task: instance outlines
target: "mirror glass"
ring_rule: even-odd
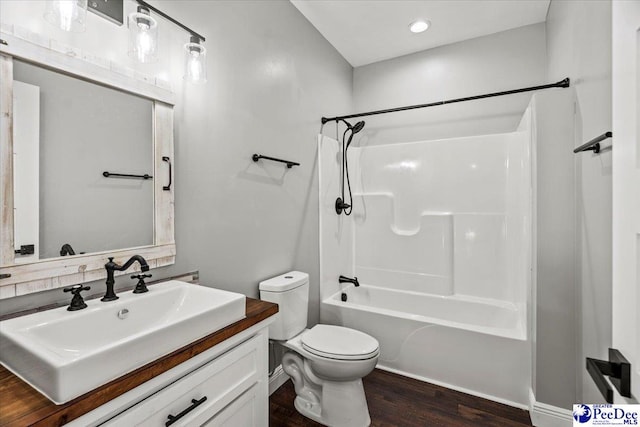
[[[32,262],[40,259],[149,245],[153,245],[153,193],[153,101],[14,59],[14,211],[16,263]],[[130,177],[104,177],[104,172],[135,175],[150,175],[149,179]]]

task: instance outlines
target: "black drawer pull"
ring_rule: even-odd
[[[208,399],[205,395],[204,397],[199,400],[193,399],[191,401],[192,405],[185,409],[176,416],[170,415],[167,416],[168,420],[165,424],[166,427],[170,426],[184,416],[190,412],[203,403]]]

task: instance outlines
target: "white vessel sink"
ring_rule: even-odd
[[[68,311],[63,307],[0,322],[0,362],[10,370],[57,404],[64,403],[139,367],[245,317],[245,295],[176,281],[169,281],[149,287],[149,292],[135,295],[130,291],[118,294],[121,299],[111,302],[102,302],[98,299],[87,301],[88,308],[77,311]],[[118,315],[126,309],[129,313]]]

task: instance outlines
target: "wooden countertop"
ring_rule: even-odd
[[[278,312],[278,305],[268,302],[246,298],[246,318],[224,328],[158,359],[71,401],[61,405],[56,405],[26,383],[0,365],[0,426],[59,426],[79,417],[143,383],[243,331]]]

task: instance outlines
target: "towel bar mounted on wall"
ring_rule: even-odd
[[[601,135],[574,149],[573,152],[575,153],[587,151],[592,151],[597,154],[600,153],[600,142],[608,138],[612,138],[612,132],[608,131]]]
[[[611,382],[623,397],[631,397],[631,365],[628,361],[617,349],[609,348],[608,357],[609,361],[605,361],[591,358],[586,358],[586,368],[602,395],[608,403],[614,403],[613,390],[603,376],[608,376]]]
[[[261,159],[271,160],[272,161],[284,163],[286,164],[287,168],[291,168],[294,166],[299,166],[300,164],[301,163],[271,157],[258,154],[253,154],[251,159],[255,162],[257,162]]]
[[[113,177],[134,178],[138,178],[146,180],[154,178],[150,175],[146,174],[142,175],[129,174],[111,173],[113,172],[103,171],[102,175],[107,178]]]

